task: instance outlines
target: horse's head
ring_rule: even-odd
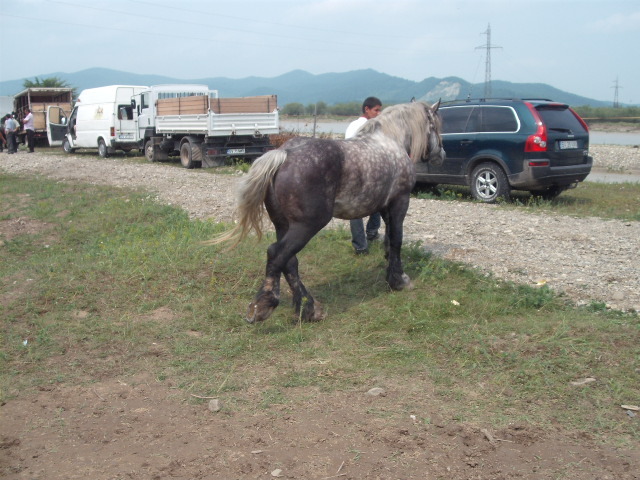
[[[446,158],[446,154],[442,144],[441,131],[441,121],[440,117],[437,113],[440,105],[440,99],[438,102],[430,107],[426,104],[423,104],[426,111],[427,121],[431,127],[427,129],[427,136],[428,138],[427,147],[421,161],[428,161],[436,165],[441,165]]]
[[[358,132],[358,136],[368,135],[379,130],[384,134],[400,142],[414,161],[430,161],[440,165],[445,157],[440,134],[441,122],[437,112],[440,102],[432,106],[422,102],[411,102],[402,104],[393,105],[384,109],[380,115],[366,122]]]

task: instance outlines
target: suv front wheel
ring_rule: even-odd
[[[496,164],[487,162],[479,165],[472,172],[470,188],[472,196],[477,200],[486,203],[494,203],[497,199],[501,197],[505,200],[510,199],[510,187],[506,176],[503,170]]]

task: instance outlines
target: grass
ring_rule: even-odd
[[[46,384],[86,384],[110,377],[131,377],[143,371],[162,383],[202,396],[219,396],[236,410],[268,409],[275,405],[295,405],[297,397],[317,391],[362,391],[378,385],[403,391],[403,404],[397,415],[423,407],[427,390],[434,408],[464,421],[501,425],[520,420],[548,427],[554,424],[595,434],[617,443],[638,439],[638,422],[629,421],[619,405],[635,403],[640,396],[639,316],[603,309],[596,302],[587,308],[573,308],[550,290],[502,282],[461,265],[432,257],[416,244],[404,248],[405,267],[417,287],[411,292],[389,292],[384,279],[385,260],[379,244],[374,244],[370,256],[353,258],[347,230],[328,231],[316,236],[300,255],[301,276],[329,314],[321,323],[299,323],[293,317],[288,293],[270,320],[258,325],[246,325],[242,317],[262,278],[268,238],[258,244],[250,240],[231,252],[200,245],[224,227],[212,223],[189,219],[185,211],[153,202],[146,194],[94,186],[70,185],[47,180],[0,175],[0,224],[5,235],[0,246],[0,316],[2,320],[0,362],[0,402]],[[592,376],[598,381],[575,388],[569,382]],[[18,219],[26,226],[9,237],[10,225]]]
[[[504,202],[500,205],[505,207],[533,213],[553,213],[572,216],[591,216],[629,221],[640,221],[640,183],[628,183],[611,184],[592,182],[583,182],[575,189],[565,191],[556,198],[550,201],[535,197],[527,192],[513,191],[511,202]],[[413,193],[419,198],[430,198],[446,200],[467,201],[474,202],[468,187],[452,185],[439,185],[435,190],[423,188],[418,185]]]

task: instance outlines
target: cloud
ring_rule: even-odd
[[[617,13],[592,23],[590,27],[592,31],[602,33],[612,33],[610,32],[622,33],[636,31],[640,31],[640,10],[629,14]]]

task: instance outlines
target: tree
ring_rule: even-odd
[[[34,82],[26,78],[23,84],[24,88],[69,88],[69,84],[65,81],[57,77],[52,77],[41,79],[36,76]]]
[[[281,113],[287,115],[304,115],[305,111],[304,105],[300,103],[294,102],[295,103],[291,103],[287,104],[282,108]]]
[[[71,86],[65,81],[57,77],[52,77],[41,79],[35,77],[34,81],[27,79],[24,80],[23,85],[24,89],[31,88],[72,88],[72,96],[74,99],[77,95],[76,88]]]

